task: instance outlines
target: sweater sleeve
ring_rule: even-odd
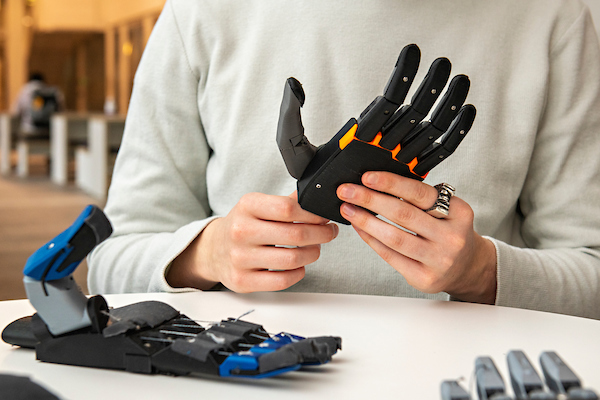
[[[198,108],[199,73],[190,66],[171,2],[167,2],[151,36],[137,71],[122,143],[116,162],[105,211],[114,228],[114,234],[94,250],[88,258],[89,270],[89,287],[91,293],[174,291],[165,280],[165,272],[171,261],[189,245],[211,219],[211,211],[208,203],[205,176],[210,151],[203,130]]]
[[[598,206],[600,197],[600,158],[597,153],[600,148],[600,50],[589,12],[584,9],[566,31],[556,35],[551,44],[545,109],[541,119],[527,178],[521,194],[518,210],[523,218],[516,228],[528,248],[518,248],[493,239],[497,251],[498,275],[497,305],[525,308],[596,318],[600,318],[600,215]]]

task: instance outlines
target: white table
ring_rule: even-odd
[[[509,350],[522,349],[540,372],[538,358],[542,351],[554,350],[578,373],[587,387],[600,391],[599,355],[600,351],[600,321],[525,310],[461,303],[369,296],[281,293],[264,293],[244,295],[225,292],[196,292],[180,294],[106,295],[109,305],[116,307],[143,300],[154,299],[166,302],[194,319],[213,320],[238,316],[251,309],[255,310],[246,320],[262,324],[269,332],[286,331],[306,336],[337,335],[343,337],[343,350],[327,365],[259,381],[157,376],[35,362],[34,351],[12,348],[4,343],[0,343],[0,372],[29,375],[65,399],[228,399],[406,399],[440,399],[440,384],[442,380],[464,378],[463,386],[468,387],[476,356],[487,355],[492,357],[508,385],[508,373],[505,357]],[[0,327],[33,311],[28,302],[24,300],[0,302]]]

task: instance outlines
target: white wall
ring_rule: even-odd
[[[591,11],[594,22],[595,25],[599,35],[600,37],[600,0],[584,0],[584,1],[589,7]]]

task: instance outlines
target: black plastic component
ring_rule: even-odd
[[[385,124],[394,114],[403,102],[408,92],[417,72],[420,60],[420,50],[415,44],[404,47],[399,56],[394,69],[384,91],[384,95],[376,98],[363,112],[358,121],[358,129],[356,136],[358,139],[369,142],[373,140]]]
[[[421,83],[415,94],[411,100],[411,106],[417,111],[422,114],[427,115],[444,88],[449,78],[451,70],[451,62],[446,58],[437,58],[432,64],[426,76]]]
[[[398,58],[393,72],[384,90],[384,97],[391,102],[398,104],[402,104],[414,80],[420,63],[420,50],[417,45],[413,44],[404,47]]]
[[[573,388],[568,391],[568,399],[571,400],[598,400],[599,398],[597,394],[592,390],[588,389],[577,388]]]
[[[230,319],[221,321],[220,323],[212,326],[210,330],[216,332],[221,332],[225,334],[229,334],[242,339],[247,343],[260,343],[269,337],[269,335],[261,325],[246,322],[241,320]]]
[[[278,351],[265,354],[259,357],[260,363],[258,373],[267,373],[267,372],[284,368],[300,363],[302,363],[302,359],[299,354],[294,348],[294,344],[288,344],[288,345],[281,347]]]
[[[504,382],[493,361],[490,357],[477,357],[475,364],[475,371],[478,395],[480,400],[497,399],[504,399],[506,388]]]
[[[471,397],[467,391],[456,381],[443,381],[441,385],[441,394],[442,400],[471,400]]]
[[[109,311],[107,303],[103,296],[98,295],[89,298],[86,306],[88,314],[92,323],[92,332],[97,333],[101,333],[108,323],[109,319],[108,314],[109,316],[108,310]]]
[[[153,328],[167,321],[177,317],[179,314],[177,310],[165,303],[157,301],[145,301],[114,309],[110,311],[110,317],[113,321],[111,325],[106,327],[102,332],[105,337],[112,337],[130,331],[148,327]]]
[[[413,135],[409,135],[402,144],[402,149],[398,154],[396,158],[403,163],[408,164],[422,152],[434,143],[443,133],[432,124],[426,121],[421,123],[416,131]]]
[[[27,316],[14,321],[7,326],[5,328],[2,333],[2,340],[7,343],[15,346],[19,346],[25,348],[34,348],[39,341],[32,331],[31,324],[32,316]]]
[[[351,183],[360,184],[362,175],[368,171],[388,171],[415,179],[421,180],[423,179],[411,173],[408,166],[392,159],[391,152],[355,139],[347,145],[342,152],[339,148],[330,156],[330,160],[320,165],[321,169],[314,174],[308,169],[298,183],[299,202],[302,208],[329,219],[344,224],[350,223],[340,215],[340,207],[343,202],[337,197],[336,190],[342,183]]]
[[[508,353],[507,358],[512,387],[517,399],[528,399],[531,392],[543,389],[543,382],[535,369],[523,351],[515,350]]]
[[[392,150],[414,129],[418,126],[420,122],[424,119],[426,115],[419,112],[410,106],[403,106],[388,122],[382,130],[383,136],[379,144],[381,147]]]
[[[368,111],[358,119],[358,130],[355,136],[359,139],[368,142],[372,141],[380,131],[382,126],[393,116],[394,112],[398,109],[399,105],[388,100],[382,96],[378,96],[369,107]]]
[[[331,358],[337,351],[342,349],[342,341],[340,337],[328,336],[322,336],[308,339],[302,342],[311,343],[311,351],[306,351],[299,345],[297,349],[301,354],[305,363],[312,364],[320,364],[331,360]]]
[[[431,123],[437,128],[442,131],[446,131],[458,113],[465,101],[470,87],[470,83],[469,78],[465,75],[457,75],[452,79],[444,96],[435,110],[431,119]]]
[[[303,338],[283,333],[276,341],[260,325],[231,318],[212,325],[206,329],[167,304],[155,301],[146,301],[108,310],[110,323],[100,332],[101,321],[95,326],[57,336],[50,334],[43,320],[36,315],[15,321],[6,328],[2,336],[12,344],[27,347],[35,347],[37,359],[41,361],[72,365],[114,369],[146,374],[157,373],[178,375],[197,374],[207,374],[223,376],[258,377],[286,368],[296,369],[302,364],[320,364],[330,361],[332,356],[341,348],[341,339],[336,337]],[[257,361],[257,367],[252,370],[221,370],[221,364],[232,355],[244,355],[260,344],[262,350],[252,355]],[[93,299],[88,306],[103,316],[105,302]],[[288,340],[286,334],[295,339]]]
[[[278,123],[276,141],[289,173],[295,178],[299,179],[314,156],[317,148],[309,142],[305,135],[300,112],[305,100],[305,93],[299,81],[292,77],[287,80],[284,89],[284,93],[280,110],[280,114]]]
[[[557,400],[557,398],[555,394],[554,393],[541,390],[536,390],[538,391],[532,391],[529,395],[528,399],[531,400]]]
[[[29,377],[4,374],[0,374],[0,398],[8,400],[60,400],[57,396],[33,381]]]
[[[581,381],[563,360],[559,357],[557,353],[552,351],[545,351],[540,356],[540,363],[548,388],[558,394],[565,394],[570,388],[581,388]]]
[[[107,238],[112,234],[112,226],[103,212],[97,206],[93,206],[91,213],[85,220],[82,226],[69,242],[69,246],[73,247],[73,251],[63,260],[62,264],[57,268],[57,272],[61,272],[75,262],[79,262],[84,259],[92,249]]]
[[[422,152],[417,158],[418,162],[413,171],[418,175],[424,175],[452,154],[457,148],[471,128],[476,115],[476,110],[474,106],[470,105],[464,105],[461,109],[457,117],[451,125],[441,143],[438,145],[434,143],[430,148]]]

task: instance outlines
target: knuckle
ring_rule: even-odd
[[[393,213],[393,216],[396,222],[400,222],[404,223],[412,221],[415,217],[415,215],[414,211],[410,209],[410,208],[403,204],[402,204],[396,208]]]
[[[231,223],[229,235],[232,242],[237,243],[242,242],[246,236],[247,238],[247,230],[246,225],[238,221]]]
[[[304,269],[298,270],[293,273],[278,273],[274,274],[272,282],[272,290],[278,291],[283,290],[291,286],[304,277],[305,273]]]
[[[441,270],[446,271],[450,269],[454,264],[454,260],[455,258],[451,255],[446,254],[439,257],[438,266],[439,266]]]
[[[364,191],[362,187],[359,187],[357,191],[357,198],[360,202],[360,203],[368,208],[373,202],[373,192],[369,190],[365,190]]]
[[[474,219],[474,212],[472,208],[466,203],[461,201],[462,202],[456,201],[459,199],[452,199],[450,204],[455,206],[456,209],[457,207],[457,212],[459,215],[461,219],[472,222]],[[454,203],[452,203],[452,200],[454,200]]]
[[[394,258],[391,251],[382,251],[380,255],[383,260],[388,264],[393,265]]]
[[[467,245],[467,241],[465,237],[462,235],[451,235],[449,238],[452,248],[453,249],[455,254],[461,253],[460,252],[464,249],[465,249]]]
[[[381,250],[379,253],[380,257],[388,264],[393,266],[394,265],[396,260],[396,256],[395,252],[391,249],[387,248],[389,249]]]
[[[398,249],[398,250],[403,248],[405,244],[405,238],[403,235],[399,234],[393,234],[389,236],[388,241],[393,249]]]
[[[294,226],[290,227],[287,232],[288,238],[289,241],[297,245],[301,245],[301,244],[305,243],[307,236],[308,236],[304,227],[302,224],[294,224]]]
[[[419,204],[427,204],[431,196],[430,195],[430,190],[428,186],[419,182],[417,185],[415,185],[413,196],[415,201]],[[433,201],[430,202],[433,203]]]
[[[285,220],[290,220],[293,216],[297,206],[297,202],[292,199],[288,198],[281,198],[281,200],[278,204],[277,209],[278,207],[277,213],[278,211],[279,216]]]
[[[234,267],[235,268],[239,268],[247,259],[247,253],[246,251],[242,251],[239,247],[235,247],[230,250],[229,254],[230,262]],[[235,269],[235,273],[239,273]]]
[[[243,210],[247,210],[251,209],[256,197],[256,193],[247,193],[242,196],[238,202],[238,206]]]
[[[366,230],[369,226],[370,218],[372,215],[360,207],[356,207],[356,212],[351,221],[353,225],[360,227]],[[367,208],[369,207],[364,207]]]
[[[300,255],[298,254],[297,249],[287,249],[283,252],[280,263],[282,268],[289,269],[299,266],[300,259]]]
[[[420,290],[426,293],[437,293],[443,291],[443,285],[441,280],[433,271],[429,271],[422,276],[422,282]]]
[[[240,273],[240,271],[235,270],[230,274],[229,279],[230,284],[229,285],[232,290],[236,292],[242,292],[246,291],[244,284],[246,280],[244,274]]]

